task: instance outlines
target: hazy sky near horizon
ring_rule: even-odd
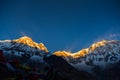
[[[89,45],[96,41],[103,39],[114,39],[116,38],[120,39],[120,1],[118,0],[0,0],[0,40],[9,39],[15,39],[25,35],[30,37],[35,41],[38,43],[43,42],[49,50],[53,52],[59,50],[66,50],[77,51],[83,48],[89,47]]]

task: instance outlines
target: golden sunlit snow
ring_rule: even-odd
[[[18,38],[20,39],[12,40],[16,42],[25,44],[29,46],[39,48],[37,49],[44,50],[46,52],[48,52],[47,48],[45,47],[43,43],[37,44],[39,43],[34,42],[32,39],[27,36],[23,36],[25,37]]]
[[[114,43],[117,41],[111,40],[112,41],[106,40],[102,40],[102,41],[94,43],[88,48],[80,50],[80,51],[74,53],[67,51],[57,51],[53,53],[55,55],[65,57],[69,57],[76,58],[83,57],[88,54],[94,51],[98,48],[107,44],[108,43]],[[29,46],[39,48],[37,49],[44,50],[46,52],[48,52],[47,48],[45,47],[43,43],[38,44],[38,43],[35,42],[30,38],[26,36],[22,37],[18,39],[14,40],[12,40],[16,42],[25,44]]]
[[[73,53],[65,51],[60,51],[54,52],[54,55],[65,57],[69,57],[76,58],[83,57],[93,51],[102,46],[107,45],[105,44],[112,42],[110,43],[117,42],[113,40],[111,41],[103,40],[99,42],[97,42],[95,43],[90,46],[89,48],[83,49],[77,52]]]

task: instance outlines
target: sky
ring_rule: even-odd
[[[60,50],[65,50],[75,52],[80,50],[81,49],[89,47],[92,43],[103,39],[116,39],[116,37],[119,41],[120,33],[120,1],[118,0],[0,0],[0,40],[11,39],[16,39],[22,36],[28,36],[38,43],[42,42],[42,44],[43,42],[48,49],[48,50],[52,52]]]

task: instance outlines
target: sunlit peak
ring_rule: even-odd
[[[48,52],[47,48],[45,47],[43,43],[37,44],[39,43],[34,42],[31,38],[27,36],[22,36],[24,37],[18,38],[20,39],[12,40],[16,42],[25,44],[29,46],[39,48],[37,49],[44,50],[46,52]]]

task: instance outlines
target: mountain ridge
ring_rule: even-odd
[[[32,47],[35,47],[41,50],[45,50],[43,51],[48,52],[48,50],[44,45],[43,43],[39,43],[39,44],[33,41],[30,37],[26,36],[21,37],[18,39],[14,40],[12,40],[18,43],[22,43]]]
[[[97,42],[91,45],[89,48],[83,49],[75,53],[73,53],[65,51],[58,51],[54,53],[54,55],[64,57],[64,59],[68,61],[71,65],[80,70],[84,70],[91,73],[92,72],[94,67],[97,66],[101,68],[101,69],[110,68],[113,66],[111,65],[117,63],[120,61],[120,41],[114,40],[102,40],[104,41]],[[109,66],[110,64],[111,66]]]
[[[75,53],[64,51],[57,51],[52,54],[53,55],[59,56],[64,58],[67,62],[73,66],[78,69],[84,69],[82,70],[90,69],[86,71],[92,72],[91,71],[94,66],[98,66],[104,69],[105,68],[110,64],[112,64],[116,63],[120,61],[120,41],[114,40],[103,40],[99,42],[97,42],[93,44],[88,48],[83,49]],[[0,44],[2,44],[3,41],[4,43],[4,45],[1,45],[0,46],[2,49],[2,46],[7,46],[9,48],[16,48],[16,47],[21,49],[17,49],[19,50],[24,49],[22,50],[26,52],[25,53],[29,54],[30,53],[33,55],[33,53],[36,54],[44,55],[45,52],[45,56],[48,52],[48,51],[46,47],[45,47],[43,43],[39,43],[43,46],[39,46],[39,44],[35,42],[30,38],[26,36],[23,37],[19,38],[20,39],[10,40],[0,41],[1,42]],[[26,45],[29,47],[21,47],[18,45],[23,44],[22,46]],[[31,56],[34,57],[35,60],[36,56]],[[80,67],[81,65],[85,67]],[[14,43],[16,44],[14,47]],[[7,47],[3,48],[6,49],[6,48]],[[22,53],[22,52],[23,51],[19,52]],[[32,49],[33,48],[35,49]]]
[[[116,43],[120,41],[114,40],[103,40],[92,44],[90,47],[83,49],[82,49],[77,52],[74,53],[67,51],[62,50],[64,51],[58,51],[54,52],[54,55],[59,56],[67,57],[70,56],[74,58],[83,57],[88,54],[93,52],[94,51],[98,48],[102,47],[110,43]]]
[[[88,76],[95,76],[98,78],[102,77],[101,78],[96,80],[102,80],[100,79],[107,80],[112,80],[112,76],[109,78],[110,77],[105,75],[113,75],[117,77],[120,79],[118,74],[120,74],[120,73],[116,71],[120,70],[118,66],[120,66],[120,41],[114,40],[104,40],[93,44],[89,47],[81,50],[75,53],[70,52],[66,51],[57,51],[52,54],[48,55],[50,52],[47,50],[48,51],[44,50],[47,49],[45,46],[39,47],[39,44],[35,42],[30,38],[26,36],[25,36],[18,39],[12,40],[6,40],[0,41],[0,50],[2,50],[6,58],[7,55],[7,60],[14,60],[14,56],[20,59],[20,62],[21,60],[23,64],[26,63],[31,64],[32,65],[31,66],[36,67],[36,65],[33,64],[34,63],[36,64],[37,62],[37,67],[46,62],[50,65],[47,66],[51,66],[52,70],[52,76],[57,76],[58,80],[60,76],[62,78],[68,78],[65,80],[79,80],[79,79],[75,79],[69,78],[70,76],[71,75],[78,78],[78,75],[75,74],[79,74],[79,73],[87,77]],[[74,68],[76,69],[74,74],[68,72],[73,70],[74,73]],[[69,70],[69,66],[70,67],[71,67],[72,70]],[[99,74],[105,74],[103,75],[97,75]],[[64,70],[64,69],[68,69],[68,70]],[[30,63],[33,62],[33,63],[32,64]],[[108,72],[111,71],[111,73]],[[80,80],[82,77],[82,76],[79,77],[81,77]],[[64,75],[67,74],[69,75]],[[103,77],[105,76],[106,78]],[[60,80],[62,80],[61,78]],[[86,80],[88,80],[87,78]],[[92,78],[91,80],[93,80]],[[67,67],[64,67],[65,66]],[[51,75],[51,72],[50,73]],[[109,73],[106,73],[107,72]],[[90,75],[87,75],[88,74]]]

